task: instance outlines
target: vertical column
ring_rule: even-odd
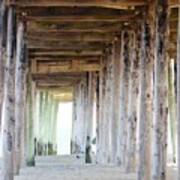
[[[43,114],[44,96],[44,92],[40,91],[39,94],[39,103],[38,107],[39,105],[38,113],[38,117],[39,115],[38,120],[39,121],[38,124],[39,128],[37,142],[37,153],[38,155],[42,155],[43,153],[43,116],[42,118]]]
[[[79,114],[78,119],[80,120],[78,124],[82,124],[81,125],[79,128],[79,130],[80,134],[79,135],[80,139],[80,143],[81,151],[80,152],[84,154],[86,151],[86,145],[87,125],[87,121],[86,116],[87,110],[88,94],[88,77],[86,73],[86,77],[83,79],[80,87],[81,89],[79,109]]]
[[[13,176],[14,174],[13,169],[14,169],[13,165],[14,151],[14,129],[15,125],[14,108],[14,58],[13,56],[15,44],[14,46],[15,32],[14,33],[15,27],[14,29],[15,22],[15,11],[14,7],[9,6],[11,7],[8,7],[8,22],[7,27],[8,25],[7,36],[7,45],[6,60],[5,71],[4,92],[4,96],[3,109],[2,116],[3,124],[2,129],[3,147],[3,151],[2,170],[2,174],[1,179],[4,180],[13,180]]]
[[[110,111],[108,111],[112,108],[109,105],[109,84],[108,69],[108,65],[109,55],[108,48],[105,53],[104,58],[105,63],[104,66],[105,66],[103,70],[103,89],[103,98],[104,98],[102,102],[103,103],[102,116],[102,122],[103,120],[102,127],[102,158],[101,162],[104,164],[107,164],[109,160],[110,157],[108,156],[110,155],[109,152],[110,148],[109,150],[110,132],[110,120],[109,122]]]
[[[117,153],[118,162],[120,165],[124,165],[125,161],[126,144],[127,136],[127,131],[126,133],[127,127],[127,116],[128,110],[127,112],[128,106],[128,99],[129,81],[130,62],[130,56],[129,39],[130,37],[129,32],[125,31],[123,31],[121,37],[121,60],[121,74],[120,79],[121,77],[120,88],[120,120],[119,125],[118,148],[118,155]]]
[[[7,28],[5,24],[6,20],[7,20],[5,10],[5,6],[3,1],[2,3],[2,0],[1,1],[0,10],[1,8],[0,15],[0,138],[1,136],[1,129],[2,113],[3,101],[4,85],[4,62],[5,56],[4,58],[5,54],[5,45],[4,40],[6,36],[5,31],[6,27]]]
[[[177,151],[178,157],[178,179],[180,179],[180,6],[178,9],[178,30],[177,45],[177,115],[178,131],[177,133],[178,137],[178,153]]]
[[[86,115],[87,109],[87,93],[88,95],[87,88],[88,86],[87,81],[87,77],[84,77],[80,82],[80,83],[75,86],[74,91],[74,99],[75,97],[74,104],[74,115],[73,126],[72,145],[72,153],[81,154],[85,154],[86,148],[87,127],[87,113]]]
[[[48,91],[45,91],[45,99],[44,103],[43,116],[43,125],[44,123],[43,135],[44,151],[44,155],[48,155],[48,143],[49,129],[48,131],[49,127],[49,122],[48,124],[49,120],[48,118],[49,112],[49,96]]]
[[[24,79],[25,77],[24,82],[25,82],[24,85],[24,102],[25,100],[24,105],[24,113],[23,111],[24,121],[22,123],[22,127],[21,134],[22,132],[21,141],[21,167],[25,167],[26,165],[26,159],[27,145],[26,147],[27,139],[27,120],[26,116],[27,110],[26,111],[27,103],[27,81],[28,75],[27,77],[28,69],[28,62],[27,49],[27,45],[26,41],[24,41],[25,45],[24,43],[24,59],[26,62],[25,74]]]
[[[96,78],[95,85],[96,89],[95,93],[96,107],[96,163],[100,162],[99,161],[100,155],[100,73],[98,72],[96,72],[96,76],[95,74]]]
[[[53,153],[52,146],[52,134],[53,136],[52,132],[53,134],[52,123],[52,97],[48,91],[48,101],[46,115],[47,113],[47,127],[46,131],[47,137],[47,141],[48,155],[51,155]]]
[[[49,120],[50,120],[50,128],[51,126],[50,132],[50,136],[49,151],[50,155],[56,154],[57,150],[56,152],[57,138],[56,134],[57,132],[57,120],[58,110],[58,106],[59,104],[57,100],[55,100],[52,96],[51,99],[51,108]]]
[[[118,145],[118,124],[120,116],[119,110],[120,108],[120,73],[121,73],[120,68],[120,57],[121,47],[121,43],[120,39],[118,39],[114,42],[113,49],[113,82],[112,80],[113,89],[112,98],[113,98],[112,102],[113,110],[113,116],[112,114],[113,123],[112,130],[111,130],[113,134],[112,137],[112,153],[111,160],[113,164],[117,163],[117,158],[116,160],[117,155]]]
[[[59,107],[59,101],[54,99],[53,102],[53,118],[52,116],[53,120],[53,131],[52,138],[53,142],[52,140],[53,146],[53,154],[57,154],[57,122]]]
[[[168,98],[169,116],[169,126],[170,138],[171,142],[170,145],[172,149],[172,152],[171,161],[175,163],[176,161],[176,151],[177,153],[176,144],[177,133],[176,118],[177,118],[176,115],[177,110],[176,109],[176,98],[175,81],[175,60],[173,59],[168,58],[169,61],[168,66]]]
[[[47,155],[46,146],[46,116],[45,112],[46,112],[47,99],[47,95],[46,91],[43,91],[42,99],[41,114],[41,133],[42,149],[42,153],[43,155]]]
[[[34,105],[35,89],[35,85],[32,81],[31,74],[29,74],[28,77],[27,94],[27,101],[26,114],[27,124],[26,128],[27,138],[26,148],[27,152],[26,159],[28,167],[29,166],[34,166],[35,164],[35,158],[34,160],[35,152],[35,146],[34,139],[35,141],[34,130],[34,111],[33,109]]]
[[[77,140],[76,136],[77,132],[77,128],[78,124],[77,125],[78,107],[78,85],[75,85],[73,91],[73,116],[72,121],[73,119],[72,126],[72,131],[71,146],[71,153],[74,154],[78,152],[78,149],[76,140]]]
[[[142,180],[146,178],[148,180],[150,179],[150,148],[151,150],[150,142],[151,136],[150,132],[151,128],[152,108],[152,90],[151,86],[152,82],[152,60],[150,55],[151,49],[151,38],[149,25],[147,24],[146,19],[147,18],[145,15],[145,19],[142,24],[141,33],[141,39],[140,60],[140,82],[139,113],[138,144],[138,155],[137,162],[138,160],[137,170],[138,174],[137,175],[138,180]]]
[[[154,103],[153,124],[153,128],[152,151],[152,175],[151,179],[154,180],[166,179],[166,164],[167,132],[167,116],[168,112],[167,103],[167,61],[166,53],[167,54],[166,50],[167,42],[166,44],[167,38],[168,13],[168,0],[156,0],[156,5],[155,3],[156,11],[155,17],[156,27],[155,52],[154,69]]]
[[[95,88],[94,79],[95,81],[94,77],[94,73],[93,72],[89,72],[88,75],[88,93],[87,100],[86,115],[87,127],[86,144],[86,163],[92,163],[92,149],[93,133],[93,112],[94,102]]]
[[[114,97],[115,91],[114,93],[115,87],[115,72],[116,60],[118,61],[118,60],[115,53],[115,47],[110,46],[112,47],[107,48],[103,57],[101,64],[101,68],[102,68],[99,75],[99,101],[98,132],[98,147],[97,162],[100,163],[104,164],[111,163],[115,163],[116,158],[117,144],[117,123],[118,123],[114,117]]]
[[[108,119],[110,128],[109,129],[110,133],[109,144],[109,161],[111,164],[115,164],[116,163],[117,147],[117,139],[118,133],[117,135],[118,129],[118,122],[117,117],[116,119],[114,115],[116,107],[114,106],[115,88],[116,83],[115,78],[115,69],[116,71],[118,67],[118,63],[119,59],[116,59],[117,57],[115,53],[116,53],[116,49],[117,47],[114,45],[118,45],[114,43],[109,52],[108,57],[108,77],[107,77],[109,82],[108,85],[107,94],[108,92],[108,102],[106,107],[108,112]],[[119,53],[120,55],[120,50]],[[116,66],[117,64],[117,68]]]
[[[139,34],[136,35],[135,32],[132,32],[131,34],[130,45],[130,55],[131,63],[130,72],[129,89],[128,108],[128,113],[127,132],[127,142],[126,161],[126,171],[129,172],[134,172],[136,167],[136,146],[137,140],[136,142],[137,118],[138,120],[137,115],[138,115],[137,110],[139,86],[139,40]]]
[[[97,156],[97,162],[99,163],[103,163],[104,159],[104,147],[103,147],[105,135],[104,122],[104,108],[105,104],[104,106],[105,100],[105,71],[106,73],[105,59],[103,55],[101,58],[101,69],[99,75],[99,123],[98,121],[99,129],[98,131],[99,135],[98,149]]]
[[[21,147],[23,143],[22,140],[22,136],[24,136],[23,132],[22,131],[24,127],[23,127],[25,119],[25,103],[26,99],[25,94],[26,74],[26,63],[25,54],[24,47],[25,49],[24,40],[24,25],[21,21],[18,25],[17,34],[17,44],[16,59],[15,78],[15,173],[18,174],[19,172],[20,167],[21,163],[21,153],[22,147]]]
[[[38,155],[38,148],[39,138],[40,124],[39,125],[40,119],[40,92],[41,91],[37,90],[35,100],[35,123],[34,127],[35,141],[35,155]]]

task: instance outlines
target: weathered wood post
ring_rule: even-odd
[[[44,145],[45,149],[44,148],[45,152],[44,150],[44,155],[48,155],[48,137],[49,133],[47,133],[49,128],[49,118],[48,120],[49,112],[49,96],[48,91],[45,91],[45,99],[44,104],[45,102],[43,112],[43,125],[44,123],[43,135],[44,139],[43,137],[44,143],[43,141]]]
[[[57,127],[57,118],[58,110],[57,112],[58,101],[54,99],[54,98],[50,93],[49,97],[50,96],[49,102],[48,113],[48,122],[49,126],[48,131],[49,129],[48,145],[49,146],[48,149],[48,155],[52,155],[56,153],[56,135],[57,129],[56,131]]]
[[[3,102],[4,84],[4,60],[6,47],[5,46],[6,44],[4,43],[4,39],[6,39],[5,29],[8,27],[5,26],[5,22],[7,21],[6,15],[5,11],[6,13],[6,7],[5,9],[4,1],[2,0],[0,2],[0,134],[1,132],[2,113]]]
[[[15,22],[15,11],[14,7],[10,6],[8,9],[7,40],[7,46],[5,71],[4,92],[3,112],[2,113],[3,126],[2,129],[3,147],[3,151],[2,170],[2,174],[1,179],[4,180],[13,180],[14,172],[14,165],[13,167],[14,161],[14,130],[15,126],[14,107],[14,55],[13,57],[15,44],[14,45],[15,33],[15,26],[14,28]]]
[[[105,132],[104,123],[105,125],[104,120],[104,109],[105,103],[104,105],[105,101],[105,71],[106,73],[105,59],[103,55],[101,58],[101,69],[99,75],[99,123],[98,121],[99,129],[98,131],[99,135],[99,140],[97,152],[97,162],[99,163],[103,163],[105,154],[104,151],[104,146],[103,148],[104,142],[104,136],[105,138],[104,134]]]
[[[39,133],[38,138],[39,150],[39,154],[48,155],[53,154],[53,148],[52,146],[54,134],[56,131],[54,128],[55,110],[54,103],[52,97],[48,91],[46,90],[45,90],[40,93],[39,108],[39,124]]]
[[[119,78],[115,76],[117,75],[119,71],[118,67],[119,63],[119,60],[120,50],[117,56],[117,52],[120,48],[119,43],[114,42],[112,46],[109,49],[108,57],[107,70],[107,82],[108,80],[107,87],[108,85],[107,92],[108,99],[107,103],[108,119],[107,124],[109,121],[109,127],[110,125],[109,132],[109,137],[110,135],[109,144],[109,162],[112,164],[116,164],[117,147],[118,129],[118,120],[117,116],[115,116],[116,111],[118,111],[118,106],[117,107],[114,105],[118,105],[119,100],[118,102],[115,99],[116,94],[118,98],[118,94],[115,93],[117,87],[117,83],[119,83],[115,81]],[[117,104],[113,103],[116,101],[117,103]]]
[[[103,150],[102,158],[102,162],[103,164],[107,164],[109,162],[110,158],[110,130],[111,132],[110,124],[111,126],[109,119],[110,121],[111,108],[110,101],[110,86],[109,69],[108,60],[110,60],[109,57],[109,52],[110,54],[108,47],[104,55],[105,57],[104,61],[105,61],[104,75],[103,79],[104,83],[104,91],[103,110],[103,114],[102,119],[103,117],[102,132],[102,152]],[[108,106],[109,104],[110,106]]]
[[[87,134],[87,125],[88,127],[87,116],[88,100],[88,73],[86,73],[86,77],[82,80],[81,89],[81,100],[79,108],[80,113],[79,116],[80,114],[79,119],[81,124],[82,122],[81,128],[79,129],[81,133],[82,134],[78,134],[80,135],[81,143],[80,142],[81,149],[81,153],[86,154],[86,150]],[[83,117],[80,117],[81,116]],[[86,159],[85,160],[86,162]]]
[[[127,127],[127,113],[128,106],[127,108],[128,103],[128,99],[129,81],[130,61],[130,54],[129,41],[130,36],[129,32],[125,31],[123,31],[121,35],[121,71],[120,69],[121,73],[120,78],[121,78],[120,83],[120,112],[119,127],[118,134],[119,132],[118,141],[118,155],[117,153],[118,163],[120,165],[125,165],[125,155],[126,149],[127,131],[126,133]]]
[[[53,131],[52,138],[53,142],[52,140],[53,146],[53,154],[57,154],[57,122],[59,107],[59,101],[54,99],[53,102],[53,118],[52,116],[53,120]]]
[[[93,133],[93,110],[94,102],[95,88],[94,77],[95,77],[93,72],[89,72],[88,75],[88,86],[87,90],[88,89],[87,99],[86,116],[87,125],[86,142],[86,163],[92,163],[92,149]]]
[[[100,73],[98,72],[96,72],[95,77],[95,86],[96,90],[95,92],[96,108],[96,163],[98,163],[100,154],[100,75],[99,77]]]
[[[112,156],[111,158],[113,163],[116,164],[117,162],[117,158],[116,160],[117,155],[118,145],[118,124],[120,116],[119,110],[120,108],[120,100],[119,102],[120,96],[120,72],[121,74],[120,67],[120,58],[121,46],[121,42],[119,38],[116,38],[113,47],[113,59],[114,57],[113,64],[113,75],[114,73],[113,82],[113,95],[112,93],[113,102],[112,100],[113,106],[113,113],[112,117],[114,122],[114,126],[112,126],[113,135],[112,140],[113,138],[113,149]]]
[[[37,121],[38,119],[37,126],[39,127],[36,127],[36,133],[38,133],[37,136],[37,155],[41,155],[42,153],[42,147],[40,146],[42,146],[41,142],[42,144],[41,139],[41,113],[42,109],[41,111],[42,105],[42,98],[43,94],[41,90],[39,90],[38,93],[36,105],[37,111],[36,110]]]
[[[56,132],[57,123],[56,118],[57,120],[57,116],[56,116],[58,112],[56,112],[56,100],[52,97],[54,96],[50,95],[49,110],[48,121],[49,121],[48,125],[49,123],[49,134],[48,147],[49,145],[48,150],[48,154],[51,155],[55,154],[56,150],[55,151],[56,138],[56,134],[57,130]]]
[[[140,61],[140,90],[139,113],[138,144],[138,153],[137,164],[138,162],[137,171],[137,178],[138,180],[142,180],[146,178],[148,180],[150,179],[150,150],[151,148],[150,143],[151,135],[150,130],[151,132],[152,104],[152,90],[151,86],[152,82],[152,69],[151,48],[151,37],[149,24],[147,22],[147,17],[148,16],[144,15],[144,22],[142,23],[141,34],[141,40]]]
[[[19,22],[17,32],[17,44],[16,59],[15,78],[15,174],[19,174],[19,170],[21,165],[21,153],[22,147],[21,147],[23,142],[22,141],[22,136],[24,136],[24,134],[22,134],[23,127],[25,119],[25,103],[26,99],[25,95],[26,75],[26,66],[24,38],[24,24],[23,22]]]
[[[26,131],[27,135],[27,144],[26,142],[27,150],[26,161],[28,166],[34,166],[35,164],[35,156],[34,152],[35,148],[34,140],[35,137],[34,132],[34,113],[33,109],[34,105],[35,87],[35,85],[32,81],[31,74],[28,74],[27,94],[26,112],[27,124],[26,128],[27,127]]]
[[[87,76],[86,76],[81,79],[81,80],[74,88],[75,101],[74,102],[76,103],[74,107],[74,116],[73,125],[72,144],[72,153],[77,154],[85,154],[86,148],[86,144],[87,126],[87,122],[86,120],[87,116],[86,112],[87,108]]]
[[[166,164],[167,132],[167,114],[168,116],[167,100],[167,54],[166,50],[167,46],[167,33],[168,27],[167,29],[168,21],[168,0],[156,0],[155,3],[156,12],[155,15],[155,19],[156,25],[155,30],[156,34],[155,45],[155,49],[154,72],[154,102],[153,123],[152,156],[152,172],[151,179],[154,180],[159,180],[166,179]]]
[[[71,153],[74,154],[78,152],[78,149],[76,139],[77,139],[76,137],[78,123],[77,125],[78,108],[77,105],[78,107],[78,85],[76,85],[78,84],[74,85],[73,90],[73,111],[72,126],[72,130],[71,145]]]
[[[36,141],[35,144],[35,155],[38,155],[39,148],[38,144],[39,146],[39,142],[40,126],[40,92],[41,91],[37,90],[35,100],[35,115],[34,115],[36,120],[35,123],[35,128],[34,132],[36,140],[34,141]]]
[[[180,179],[180,6],[178,9],[178,30],[177,45],[177,117],[178,129],[177,133],[178,137],[178,153],[177,151],[178,157],[178,179]]]
[[[168,98],[169,116],[169,120],[170,136],[171,141],[170,145],[172,148],[172,154],[171,159],[175,164],[176,160],[176,151],[177,153],[176,146],[177,128],[176,119],[177,119],[176,115],[177,110],[176,109],[176,98],[175,81],[175,60],[173,59],[167,59],[169,60],[168,65]]]
[[[136,142],[137,118],[137,106],[138,102],[139,82],[139,48],[138,39],[139,34],[136,35],[135,32],[132,32],[131,34],[130,45],[130,51],[131,51],[130,55],[131,63],[130,72],[129,89],[128,108],[128,113],[127,132],[127,143],[126,160],[126,164],[125,164],[127,173],[128,172],[134,172],[136,167],[136,146],[137,140]]]

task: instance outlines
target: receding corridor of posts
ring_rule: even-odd
[[[0,0],[0,180],[180,180],[180,0]]]

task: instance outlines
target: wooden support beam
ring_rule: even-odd
[[[0,3],[1,1],[0,7],[1,11],[0,12],[0,22],[1,26],[0,31],[0,127],[1,129],[2,117],[2,113],[3,101],[4,85],[4,67],[5,51],[6,45],[7,44],[3,43],[6,36],[6,31],[5,29],[7,28],[5,24],[6,24],[7,19],[5,15],[5,9],[4,4],[1,0]]]
[[[26,63],[24,37],[24,24],[21,22],[18,23],[17,36],[17,47],[15,75],[15,118],[16,122],[15,125],[15,174],[19,174],[19,171],[21,167],[22,158],[21,160],[22,155],[23,151],[22,153],[23,139],[23,135],[24,137],[23,131],[25,124],[25,113],[26,95],[25,91],[26,79]]]
[[[137,124],[138,114],[137,109],[139,90],[139,58],[140,46],[139,48],[140,41],[139,43],[140,36],[140,32],[134,32],[134,31],[129,35],[131,35],[130,44],[130,57],[131,61],[129,86],[128,103],[128,113],[127,132],[127,139],[126,158],[125,163],[126,171],[130,173],[130,172],[134,172],[136,169],[136,153],[135,153],[137,148],[136,144],[137,144],[136,138],[137,134]]]
[[[60,42],[58,41],[73,42],[94,42],[112,42],[116,36],[116,34],[102,33],[97,33],[91,32],[87,33],[69,32],[60,33],[62,32],[57,33],[39,32],[33,31],[35,32],[30,32],[27,36],[28,41],[33,41],[38,40],[36,41],[41,41],[41,40],[45,42],[51,41]]]
[[[75,101],[76,105],[74,111],[75,111],[77,116],[76,115],[75,121],[77,122],[73,122],[73,129],[72,146],[72,153],[77,154],[81,154],[81,153],[85,154],[86,140],[87,125],[86,116],[85,111],[86,113],[87,99],[87,77],[79,83],[74,86],[74,90],[76,95],[76,99]]]
[[[101,56],[103,52],[103,50],[62,50],[64,51],[60,50],[46,49],[30,49],[29,52],[30,50],[29,55],[29,57],[34,59],[35,58],[42,58],[40,59],[47,58],[57,58],[63,56],[70,57],[74,56],[78,57],[91,56]]]
[[[178,165],[178,179],[180,179],[180,6],[178,9],[178,29],[177,44],[177,121],[178,125],[177,129],[178,129],[177,133],[178,139],[178,146],[177,144],[178,149],[177,151],[178,157],[177,161]]]
[[[94,17],[103,17],[108,19],[109,16],[111,19],[112,15],[115,19],[121,19],[121,17],[128,15],[139,14],[136,12],[139,12],[141,8],[137,7],[136,9],[124,9],[120,10],[118,9],[114,9],[98,7],[85,7],[71,6],[73,7],[67,6],[50,6],[46,7],[41,6],[39,7],[33,8],[35,7],[17,7],[17,12],[18,16],[23,16],[23,13],[25,17],[58,17],[62,16],[69,17],[74,17],[78,16],[83,17],[89,16]]]
[[[37,79],[35,82],[39,84],[45,84],[43,85],[47,84],[50,85],[57,84],[61,84],[65,86],[67,84],[72,84],[77,82],[82,78],[70,78],[66,77],[68,78],[62,78],[60,76],[58,80],[51,78],[53,79]]]
[[[39,86],[44,87],[65,87],[74,86],[72,85],[76,83],[74,82],[67,82],[69,81],[63,82],[59,82],[55,83],[51,82],[45,82],[47,83],[43,82],[38,82],[40,81],[36,82],[36,84],[39,88]]]
[[[85,61],[83,62],[90,61],[98,61],[100,58],[100,56],[85,56],[81,57],[75,56],[60,56],[58,57],[53,57],[55,58],[50,57],[36,58],[35,59],[36,61],[44,63],[55,62],[64,61],[62,62],[75,60],[80,61]],[[31,59],[31,61],[34,61],[34,59]]]
[[[121,165],[125,165],[125,159],[126,145],[127,133],[126,135],[127,125],[127,121],[128,105],[128,97],[129,81],[130,63],[130,49],[129,45],[130,37],[130,33],[126,31],[123,31],[121,39],[121,47],[122,45],[121,54],[121,63],[120,88],[120,111],[119,133],[119,137],[118,142],[119,140],[118,149],[118,163]]]
[[[97,164],[99,162],[100,154],[100,75],[99,77],[100,73],[101,72],[97,72],[95,75],[95,100],[96,108],[95,106],[96,110],[95,109],[96,117],[96,160]]]
[[[32,74],[32,79],[35,81],[41,81],[48,82],[52,80],[52,81],[57,82],[62,80],[69,81],[69,80],[71,81],[76,79],[79,80],[85,77],[86,73],[81,72],[77,73],[61,72],[61,73],[45,74]]]
[[[35,80],[37,87],[41,86],[42,87],[68,87],[73,86],[77,83],[81,81],[79,80],[83,79],[79,77],[75,78],[61,78],[60,76],[59,80],[53,79],[54,78],[50,79],[39,79]]]
[[[67,92],[68,93],[72,92],[73,88],[73,86],[61,87],[63,86],[52,86],[54,87],[50,86],[45,86],[37,85],[37,89],[40,91],[48,91],[48,92],[53,94],[66,93]]]
[[[86,152],[85,159],[86,163],[92,163],[92,149],[93,135],[93,123],[94,125],[93,118],[94,103],[95,87],[95,78],[94,73],[90,72],[88,74],[88,85],[87,89],[88,89],[87,93],[87,97],[86,112],[87,130],[86,137]]]
[[[120,65],[121,59],[120,61],[121,44],[121,40],[119,39],[116,41],[115,41],[113,46],[111,58],[113,62],[111,63],[113,64],[111,72],[113,77],[111,90],[111,94],[112,98],[111,101],[112,105],[112,109],[111,128],[111,163],[116,164],[117,164],[117,160],[118,142],[118,124],[120,116],[119,112],[120,106],[120,101],[116,99],[120,99],[120,77],[121,69]]]
[[[72,128],[71,143],[71,154],[75,154],[78,153],[79,150],[77,144],[78,146],[76,135],[77,135],[77,131],[78,123],[77,125],[78,110],[77,112],[78,106],[78,88],[77,83],[75,86],[74,84],[73,91],[73,113],[72,124]]]
[[[36,17],[28,16],[27,15],[26,20],[29,22],[39,22],[50,23],[67,22],[71,23],[72,22],[82,22],[86,23],[93,22],[128,22],[133,21],[139,19],[139,18],[134,15],[126,15],[122,16],[90,16],[60,16],[52,17],[48,16],[44,17],[40,17],[34,16]]]
[[[100,66],[99,62],[95,62],[83,63],[75,61],[73,61],[69,63],[65,63],[61,64],[61,63],[54,65],[45,65],[44,63],[42,64],[37,64],[37,72],[32,72],[38,74],[43,74],[47,73],[48,74],[64,72],[79,72],[94,71],[98,71],[100,70]]]
[[[109,138],[110,126],[109,119],[107,119],[108,115],[108,113],[107,115],[109,109],[107,108],[107,104],[110,102],[107,102],[107,89],[109,88],[107,85],[107,71],[108,55],[107,50],[106,50],[101,60],[101,64],[100,79],[100,96],[101,94],[100,101],[101,105],[100,117],[101,121],[100,136],[100,146],[99,153],[100,157],[98,157],[98,161],[100,164],[104,164],[108,163],[109,143]],[[105,135],[106,133],[106,137]]]
[[[26,162],[28,166],[34,166],[35,164],[35,142],[34,144],[35,137],[34,130],[35,120],[34,122],[35,114],[35,106],[36,88],[35,84],[32,80],[32,78],[29,72],[28,72],[27,89],[27,102],[26,106],[27,110],[26,117],[26,127],[27,125],[26,134],[27,137],[26,142]]]
[[[48,156],[48,138],[49,126],[48,121],[49,123],[48,114],[49,106],[48,108],[49,100],[49,93],[46,91],[44,91],[42,95],[42,99],[41,114],[41,125],[40,129],[41,127],[40,142],[42,143],[43,149],[42,154],[46,156]]]
[[[167,118],[168,114],[167,99],[167,44],[168,22],[168,0],[160,1],[162,0],[156,0],[155,3],[155,7],[156,11],[155,16],[155,31],[156,35],[155,44],[154,77],[154,104],[153,123],[152,156],[152,174],[151,179],[153,180],[162,179],[166,179],[166,161],[167,139]]]
[[[39,128],[41,129],[38,134],[37,141],[38,141],[37,154],[41,155],[45,155],[45,146],[44,142],[45,134],[44,130],[45,122],[45,112],[46,108],[45,110],[46,102],[45,103],[46,99],[46,93],[47,95],[46,91],[40,91],[39,105],[39,109],[37,110],[39,110],[38,114],[39,114],[38,120]]]
[[[33,49],[57,49],[57,47],[59,51],[61,51],[66,50],[64,51],[71,50],[76,50],[74,51],[83,50],[101,50],[105,48],[107,46],[106,43],[100,42],[72,42],[74,41],[70,42],[56,41],[52,41],[36,40],[32,40],[32,39],[28,41],[28,48]]]
[[[97,153],[96,160],[98,164],[104,163],[103,162],[103,150],[104,152],[103,143],[103,137],[104,125],[103,127],[104,121],[103,115],[104,103],[103,104],[104,96],[104,90],[105,86],[104,79],[104,68],[105,70],[104,63],[104,56],[102,56],[101,59],[101,69],[98,74],[99,74],[99,77],[97,83],[97,90],[96,94],[98,102],[98,106],[97,108],[98,112],[97,117],[98,115],[97,124]]]
[[[72,102],[73,98],[72,93],[66,94],[68,93],[64,94],[53,95],[53,98],[58,101],[62,103],[63,102]]]
[[[28,27],[27,32],[29,33],[34,31],[37,32],[47,32],[51,33],[62,32],[119,32],[120,30],[121,29],[125,27],[130,28],[132,28],[133,27],[129,25],[129,22],[126,26],[126,23],[112,22],[91,22],[87,23],[81,22],[53,22],[36,22],[32,21],[34,22],[29,22],[27,23]]]
[[[149,180],[151,176],[150,155],[151,144],[151,140],[152,110],[152,88],[151,84],[152,78],[152,70],[153,60],[151,59],[152,55],[151,56],[152,50],[151,52],[152,47],[151,40],[152,42],[151,35],[150,26],[147,21],[147,15],[144,15],[144,21],[141,26],[141,35],[140,66],[140,73],[139,71],[140,79],[140,88],[139,113],[138,111],[139,117],[139,123],[138,142],[138,156],[137,160],[138,166],[138,171],[137,173],[138,179],[142,179],[146,178]]]
[[[140,11],[141,10],[137,9],[115,10],[113,9],[93,7],[64,7],[60,6],[62,7],[38,7],[34,8],[32,7],[18,8],[18,14],[20,18],[23,14],[25,16],[26,21],[45,22],[92,22],[96,22],[100,21],[105,22],[115,22],[132,21],[135,19],[140,12]]]
[[[113,47],[108,50],[109,51],[107,55],[108,55],[107,70],[107,75],[106,82],[107,80],[106,99],[106,112],[107,120],[106,122],[108,127],[109,141],[109,148],[107,148],[108,150],[108,158],[110,163],[115,164],[117,163],[116,154],[117,156],[117,151],[118,133],[118,122],[114,117],[114,98],[113,100],[114,96],[115,80],[114,81],[115,75],[115,61],[119,59],[115,59],[115,55],[113,49],[114,51]],[[119,53],[120,55],[120,50]]]
[[[6,69],[5,73],[4,90],[4,103],[3,101],[4,106],[2,114],[3,120],[2,135],[3,139],[2,144],[3,148],[2,155],[3,158],[2,163],[2,168],[1,179],[4,180],[10,180],[14,179],[14,171],[13,167],[14,159],[14,130],[15,126],[14,107],[14,100],[15,102],[14,95],[14,55],[14,50],[15,44],[14,46],[15,30],[14,26],[15,24],[15,8],[11,6],[9,7],[8,8],[8,13],[7,34],[7,42],[6,63],[5,67]]]
[[[172,149],[172,154],[170,158],[171,160],[171,162],[177,162],[177,156],[176,158],[177,153],[176,144],[176,138],[177,128],[176,121],[177,117],[176,102],[176,98],[175,79],[176,78],[175,71],[175,59],[169,59],[168,66],[168,98],[169,116],[169,121],[170,133],[171,141],[170,146]]]
[[[38,1],[34,0],[27,1],[19,0],[15,2],[12,0],[9,1],[10,4],[14,4],[21,7],[44,7],[55,6],[59,6],[64,7],[62,6],[69,7],[89,7],[89,6],[110,8],[119,9],[125,9],[129,7],[139,6],[143,6],[146,5],[145,1],[143,0],[126,0],[122,1],[120,0],[116,1],[108,0],[91,0],[83,1],[79,0],[75,1],[70,0],[66,1],[62,0],[52,0],[54,1],[46,0],[42,0]]]

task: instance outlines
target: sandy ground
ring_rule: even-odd
[[[126,174],[124,170],[122,168],[114,166],[110,166],[90,165],[84,165],[82,157],[78,158],[74,156],[65,156],[61,157],[39,157],[35,159],[37,163],[36,167],[31,167],[21,169],[20,176],[16,177],[15,176],[15,180],[136,180],[136,175],[134,174]],[[167,180],[176,180],[177,168],[172,166],[168,168],[168,173]],[[1,165],[1,158],[0,160],[0,167]]]

